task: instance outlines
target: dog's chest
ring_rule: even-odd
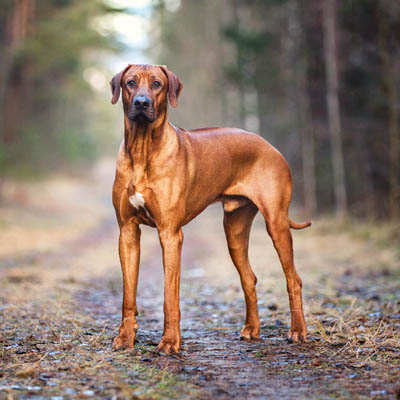
[[[113,203],[123,223],[127,223],[133,219],[136,223],[149,225],[150,226],[155,227],[156,225],[153,217],[149,191],[141,187],[139,191],[133,184],[131,180],[118,180],[114,183],[113,196]]]
[[[129,195],[129,202],[138,213],[142,211],[144,211],[147,217],[153,221],[153,219],[146,205],[144,197],[142,193],[137,191],[133,194]]]
[[[154,226],[154,220],[149,210],[149,208],[146,202],[144,194],[142,192],[138,191],[131,185],[127,188],[127,194],[128,200],[132,208],[134,213],[138,219],[140,223],[144,223],[145,224]]]
[[[137,192],[134,194],[129,196],[129,201],[134,208],[135,208],[138,212],[141,207],[145,209],[146,211],[147,212],[144,198],[142,193],[138,192]]]

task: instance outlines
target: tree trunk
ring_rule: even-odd
[[[3,64],[4,76],[5,83],[2,87],[1,99],[3,104],[2,108],[3,112],[2,119],[3,123],[2,130],[3,142],[11,142],[14,138],[19,126],[20,119],[17,114],[22,111],[26,111],[25,107],[29,101],[29,93],[26,93],[27,85],[24,83],[29,82],[29,68],[27,64],[23,64],[18,68],[13,68],[13,53],[28,36],[33,18],[35,6],[34,0],[16,0],[6,21],[5,38],[5,44]]]
[[[389,211],[391,218],[399,218],[400,214],[400,189],[399,176],[400,154],[400,137],[399,114],[399,102],[397,90],[396,77],[398,69],[398,65],[395,60],[391,55],[391,48],[396,48],[391,39],[392,37],[387,19],[382,15],[383,9],[378,15],[380,52],[382,61],[382,84],[387,98],[388,116],[389,150]]]
[[[238,96],[237,96],[239,104],[238,103],[239,110],[238,114],[239,120],[239,127],[246,130],[246,119],[247,115],[245,99],[246,97],[246,93],[244,82],[241,76],[236,83],[238,91]],[[233,21],[236,27],[239,29],[240,25],[239,8],[239,4],[240,0],[235,0],[232,2],[233,12]],[[244,63],[243,60],[242,48],[240,44],[236,48],[236,67],[239,71]]]
[[[325,56],[325,62],[327,93],[328,128],[331,140],[332,161],[334,184],[334,190],[336,206],[336,212],[339,217],[343,217],[347,215],[348,210],[347,201],[347,194],[345,184],[344,160],[342,146],[342,134],[338,90],[339,85],[337,51],[337,29],[336,25],[337,7],[337,0],[324,0],[323,7],[324,54]]]
[[[305,42],[303,12],[301,8],[301,1],[297,0],[291,0],[288,4],[288,33],[290,45],[288,49],[291,75],[289,85],[289,98],[291,105],[291,112],[294,114],[296,127],[299,129],[301,137],[301,150],[303,177],[304,207],[306,215],[310,217],[316,214],[317,205],[316,190],[315,158],[314,141],[314,133],[306,84],[307,76],[307,64]]]

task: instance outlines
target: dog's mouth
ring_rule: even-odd
[[[143,110],[138,110],[134,109],[130,111],[129,110],[128,117],[129,119],[134,122],[146,122],[151,123],[155,121],[156,117],[155,113],[153,111]]]

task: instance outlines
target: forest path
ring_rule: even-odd
[[[238,276],[229,258],[222,226],[222,210],[220,205],[213,206],[185,228],[181,286],[182,350],[178,356],[159,355],[155,350],[162,333],[163,276],[160,247],[155,230],[144,227],[138,297],[139,330],[135,349],[115,352],[110,347],[119,325],[122,293],[121,275],[117,253],[118,232],[110,200],[113,165],[109,161],[98,165],[93,174],[83,179],[59,177],[43,183],[19,185],[9,182],[3,189],[5,195],[0,207],[0,398],[180,398],[197,399],[328,398],[335,397],[395,398],[398,394],[400,305],[399,254],[364,237],[357,237],[326,220],[318,221],[308,230],[294,232],[295,258],[298,271],[303,280],[306,316],[309,332],[309,343],[293,344],[286,342],[289,318],[285,279],[261,218],[257,218],[252,230],[250,258],[259,282],[257,286],[261,324],[261,341],[251,342],[239,341],[239,331],[244,321],[245,309]]]

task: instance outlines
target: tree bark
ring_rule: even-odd
[[[345,184],[345,177],[344,160],[342,146],[342,139],[340,109],[338,92],[339,86],[339,80],[337,50],[337,0],[324,0],[323,7],[324,54],[325,60],[327,95],[328,127],[331,140],[332,161],[334,184],[334,190],[336,206],[336,214],[340,217],[345,217],[348,211],[347,198],[347,194]]]

